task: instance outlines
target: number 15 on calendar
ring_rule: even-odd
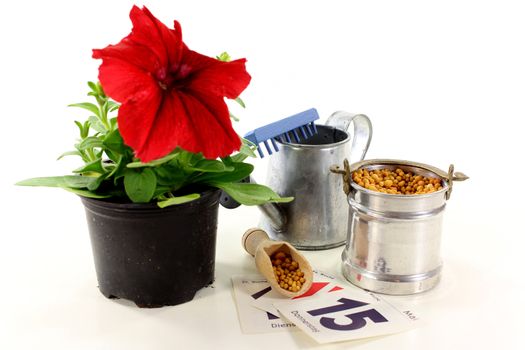
[[[348,289],[339,292],[329,293],[317,298],[307,298],[303,301],[297,301],[293,303],[281,302],[273,304],[283,316],[320,343],[324,343],[364,338],[395,333],[414,328],[419,325],[420,319],[413,310],[397,308],[374,295],[368,300],[357,300]]]

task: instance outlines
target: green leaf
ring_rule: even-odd
[[[109,198],[112,196],[109,194],[99,194],[86,190],[72,188],[64,187],[62,188],[68,191],[84,197],[100,199],[103,198]]]
[[[257,149],[257,146],[247,139],[241,138],[242,143],[239,152],[231,157],[232,161],[236,162],[240,162],[244,161],[247,157],[255,158],[257,157],[254,151]]]
[[[172,153],[166,156],[152,161],[147,163],[139,162],[141,161],[134,162],[127,164],[128,169],[129,168],[133,168],[152,167],[156,167],[169,161],[177,157],[178,157],[178,151],[173,151],[176,153]]]
[[[186,167],[186,169],[195,171],[206,172],[221,172],[232,171],[235,169],[231,166],[227,166],[222,162],[218,160],[213,160],[203,159],[199,161],[195,164],[196,165]]]
[[[122,176],[124,176],[126,161],[125,163],[125,159],[126,158],[121,155],[117,155],[117,159],[114,160],[114,167],[108,175],[108,178],[113,177],[115,180]]]
[[[239,97],[238,96],[235,100],[242,108],[246,108],[246,106],[243,100]]]
[[[215,57],[220,61],[225,62],[229,62],[231,61],[231,57],[227,52],[223,52],[218,56]]]
[[[173,197],[165,200],[159,201],[158,200],[157,204],[160,208],[164,208],[168,206],[180,204],[192,201],[197,199],[200,198],[200,195],[196,193],[192,193],[194,194],[184,195],[186,196]]]
[[[70,151],[62,153],[57,159],[58,160],[62,159],[63,157],[68,156],[74,155],[82,157],[82,155],[79,151],[75,150],[76,151]]]
[[[84,109],[89,111],[93,113],[98,117],[100,118],[100,112],[98,106],[95,105],[95,104],[88,102],[84,102],[82,103],[78,103],[67,105],[70,107],[76,107]]]
[[[161,167],[153,168],[157,176],[157,183],[163,185],[167,186],[171,186],[175,190],[181,187],[188,177],[188,175],[179,168],[170,166],[165,166]]]
[[[73,173],[84,173],[93,172],[101,174],[106,173],[106,171],[102,164],[102,158],[98,158],[94,160],[77,169],[73,170]]]
[[[230,112],[229,111],[229,115],[231,119],[237,122],[241,121],[240,120],[240,119],[235,116],[235,115]]]
[[[42,177],[33,178],[24,180],[16,183],[16,185],[21,186],[32,186],[55,187],[82,188],[87,188],[92,182],[96,181],[96,177],[83,176],[75,175],[70,175],[66,176]]]
[[[262,185],[249,183],[210,183],[214,186],[221,189],[238,202],[245,205],[258,205],[270,202],[289,202],[293,200],[293,197],[281,197],[268,187]]]
[[[89,83],[87,83],[90,88],[94,91],[98,91],[98,87],[96,83],[89,81],[87,82]]]
[[[90,93],[88,93],[88,95],[95,96],[105,97],[104,91],[103,91],[102,87],[99,82],[88,82],[88,86],[91,88],[92,92]]]
[[[95,158],[102,158],[104,151],[105,150],[100,149],[99,151],[95,151]]]
[[[102,148],[103,146],[103,140],[95,136],[91,136],[86,138],[81,141],[78,148],[79,150],[83,150],[95,148]]]
[[[254,166],[250,164],[246,163],[237,163],[230,161],[232,160],[225,159],[225,163],[230,166],[234,167],[234,170],[230,172],[216,173],[207,173],[200,176],[194,181],[204,183],[215,182],[227,183],[232,182],[238,182],[247,177],[253,172]]]
[[[131,200],[136,203],[145,203],[149,202],[152,198],[154,194],[156,186],[156,178],[155,174],[153,170],[149,168],[145,168],[139,171],[135,170],[130,170],[125,173],[124,178],[124,184],[126,193]]]
[[[130,149],[129,147],[125,145],[122,137],[119,131],[120,130],[115,130],[106,135],[106,136],[103,141],[103,145],[110,150],[120,154],[123,154]]]
[[[239,153],[240,153],[246,156],[254,158],[257,157],[254,151],[257,147],[255,146],[253,149],[251,146],[247,146],[249,145],[243,143],[240,148]]]
[[[83,123],[82,123],[78,121],[74,121],[74,122],[77,126],[79,129],[80,138],[83,139],[87,137],[89,133],[90,122],[88,120]]]
[[[198,161],[204,158],[201,154],[196,154],[182,150],[179,150],[179,155],[176,159],[177,165],[179,165],[183,167],[190,167]]]
[[[88,137],[91,124],[89,120],[86,120],[83,125],[83,134],[81,136],[82,138],[86,138]]]
[[[100,154],[100,157],[103,157],[103,153],[105,153],[109,159],[114,164],[118,163],[120,160],[122,156],[122,155],[107,148],[103,149],[105,150],[101,150],[102,152],[102,154]],[[104,165],[106,165],[109,163],[111,166],[111,163],[110,163],[106,161]]]
[[[81,138],[84,138],[84,128],[82,123],[78,121],[74,121],[74,122],[77,126],[79,129],[79,133]]]
[[[250,141],[250,140],[241,137],[242,146],[243,145],[244,145],[253,150],[257,149],[257,145]],[[254,155],[256,154],[254,153],[253,153]]]
[[[117,117],[114,117],[109,120],[111,128],[114,129],[116,128],[117,122]]]
[[[103,123],[95,116],[90,116],[88,120],[89,120],[91,127],[92,128],[96,131],[103,134],[107,133],[107,130]]]
[[[87,188],[88,188],[89,191],[94,191],[98,189],[102,183],[108,176],[108,174],[106,173],[96,177],[96,181],[93,182],[89,184]]]
[[[120,106],[119,104],[113,101],[109,100],[107,101],[108,103],[108,112],[112,112],[118,109]]]
[[[164,186],[159,184],[158,180],[158,176],[157,179],[157,184],[154,195],[153,196],[154,199],[163,200],[169,199],[166,196],[167,194],[172,192],[173,190],[173,188],[169,186]]]

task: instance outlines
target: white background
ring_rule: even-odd
[[[247,110],[233,110],[242,120],[234,126],[241,135],[258,126],[315,106],[324,119],[338,109],[368,114],[374,124],[374,135],[367,158],[397,158],[423,162],[445,169],[452,163],[472,179],[457,184],[447,207],[443,236],[444,280],[437,290],[412,300],[421,302],[429,323],[424,329],[366,342],[338,344],[345,347],[447,348],[479,344],[510,348],[520,348],[519,332],[524,333],[523,271],[525,168],[523,163],[525,103],[525,10],[519,1],[235,1],[150,1],[146,4],[157,17],[171,27],[173,18],[181,22],[184,40],[190,48],[213,57],[226,49],[234,58],[246,57],[253,80],[243,95]],[[65,105],[85,100],[86,82],[97,78],[98,61],[91,59],[91,49],[117,43],[132,28],[128,17],[133,1],[11,1],[0,6],[1,190],[2,194],[0,260],[0,348],[180,348],[207,348],[213,345],[234,348],[281,346],[314,347],[311,342],[285,333],[273,336],[245,336],[240,333],[231,296],[230,275],[255,271],[237,242],[245,229],[258,223],[257,208],[242,208],[232,213],[221,208],[217,256],[217,287],[211,296],[178,307],[142,311],[124,302],[107,301],[98,293],[82,206],[76,196],[59,190],[14,187],[15,182],[29,177],[66,174],[79,165],[75,158],[55,162],[56,156],[72,148],[77,132],[73,121],[87,116]],[[339,249],[307,255],[320,267],[339,274]],[[257,179],[264,180],[266,160],[255,160]],[[209,317],[198,316],[208,307]]]

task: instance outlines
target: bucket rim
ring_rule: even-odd
[[[363,187],[359,185],[352,180],[350,185],[355,189],[361,192],[364,192],[368,194],[376,195],[381,196],[388,196],[388,198],[394,198],[398,199],[405,198],[426,198],[436,196],[441,194],[445,194],[448,190],[448,185],[446,185],[440,190],[434,192],[421,194],[393,194],[370,190]]]
[[[380,196],[388,196],[388,198],[394,198],[398,199],[405,198],[427,198],[444,194],[446,194],[450,187],[447,180],[437,172],[432,170],[433,167],[425,164],[409,161],[378,159],[376,163],[375,160],[371,160],[358,162],[351,165],[351,173],[360,169],[368,169],[375,166],[392,167],[416,168],[432,174],[434,178],[440,179],[442,187],[443,188],[435,192],[420,194],[393,194],[370,190],[357,184],[350,176],[350,184],[354,189],[368,194]]]

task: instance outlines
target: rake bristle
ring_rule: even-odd
[[[273,153],[267,141],[266,140],[262,142],[264,143],[266,149],[270,155],[273,154]]]
[[[274,148],[274,149],[277,153],[279,150],[279,148],[277,144],[273,138],[271,139],[270,139]]]
[[[294,130],[296,129],[292,130],[292,133],[297,143],[301,142],[300,141],[299,137],[296,130]]]
[[[314,135],[314,130],[313,132],[312,128],[310,124],[307,124],[306,127],[306,129],[309,135],[312,136]]]
[[[305,131],[305,128],[301,126],[299,129],[302,135],[304,140],[306,140],[308,137]]]
[[[310,123],[310,124],[312,127],[315,134],[319,133],[318,132],[316,126],[314,122]]]
[[[320,118],[316,110],[313,108],[256,129],[246,134],[245,138],[258,146],[257,150],[260,157],[263,158],[264,154],[262,150],[262,143],[270,155],[279,151],[278,142],[285,143],[299,143],[314,135],[317,131],[314,121]],[[269,145],[268,139],[272,143]]]

